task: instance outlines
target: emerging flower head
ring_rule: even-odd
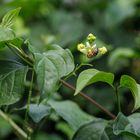
[[[96,37],[91,33],[87,36],[87,41],[88,39],[89,43],[93,43],[96,39]]]
[[[97,54],[98,56],[98,53],[102,54],[102,55],[106,53],[107,51],[106,47],[97,48],[96,46],[97,45],[92,43],[95,41],[96,37],[92,34],[90,33],[87,37],[87,41],[85,45],[81,43],[79,45],[78,43],[77,49],[84,54],[89,58],[92,58],[96,56]]]

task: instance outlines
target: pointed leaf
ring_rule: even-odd
[[[52,93],[56,91],[59,79],[64,76],[68,75],[69,73],[73,71],[74,67],[74,63],[73,58],[71,52],[67,49],[65,50],[59,47],[59,50],[57,45],[53,50],[49,50],[45,53],[41,54],[42,53],[34,53],[36,61],[35,66],[36,71],[37,75],[37,79],[39,87],[43,96],[48,96]]]
[[[10,11],[3,17],[2,21],[1,26],[5,28],[9,28],[14,24],[15,20],[19,13],[21,9],[20,7],[18,8]]]
[[[56,86],[59,80],[59,78],[57,70],[55,66],[48,58],[41,54],[37,53],[35,55],[36,61],[38,60],[37,64],[36,62],[36,67],[35,67],[37,75],[37,80],[39,88],[41,92],[41,95],[45,97],[49,97],[51,93],[55,92],[57,88]]]
[[[81,110],[77,104],[71,101],[60,101],[62,102],[54,101],[49,101],[49,103],[51,106],[58,114],[59,115],[65,120],[68,122],[72,129],[73,128],[75,130],[76,130],[81,126],[84,124],[85,124],[93,120],[95,118],[91,116]]]
[[[27,71],[27,67],[24,66],[18,63],[12,61],[0,60],[0,67],[1,65],[0,74],[0,105],[7,105],[12,104],[16,102],[23,96],[24,86],[24,79],[26,75]]]
[[[96,82],[100,82],[98,81],[104,82],[112,86],[113,86],[114,76],[112,73],[110,73],[99,71],[95,69],[86,69],[88,70],[83,70],[85,71],[81,72],[77,80],[76,86],[76,90],[74,94],[75,95],[76,95],[84,88],[88,85],[92,84]]]
[[[122,77],[121,75],[120,85],[121,87],[125,87],[129,89],[131,92],[133,96],[134,100],[134,106],[133,111],[139,108],[140,106],[140,85],[138,84],[137,83],[133,78],[127,75],[123,75]]]

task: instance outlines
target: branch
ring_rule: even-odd
[[[113,119],[117,118],[116,117],[116,116],[109,111],[97,102],[93,99],[85,94],[86,93],[80,92],[79,91],[79,95],[91,102],[93,104],[100,109],[109,116]],[[75,87],[74,87],[65,81],[64,80],[60,80],[62,84],[71,89],[75,91],[76,90]]]
[[[1,110],[0,111],[0,116],[10,124],[18,135],[22,137],[23,139],[30,140],[30,138],[28,136],[17,124],[9,117]]]

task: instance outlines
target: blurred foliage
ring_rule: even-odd
[[[0,17],[2,18],[7,11],[18,7],[23,7],[20,13],[20,17],[16,21],[16,23],[13,28],[18,36],[23,38],[28,37],[31,42],[36,48],[37,52],[48,48],[48,46],[53,43],[61,46],[64,48],[69,48],[73,53],[75,60],[75,64],[85,63],[89,63],[93,64],[93,67],[103,71],[114,72],[116,76],[115,82],[118,83],[120,78],[120,75],[124,74],[128,74],[137,80],[136,81],[140,83],[140,13],[140,0],[111,0],[113,1],[105,0],[0,0]],[[54,114],[54,116],[50,117],[50,120],[47,120],[46,124],[38,129],[36,135],[32,137],[36,140],[59,140],[70,139],[73,132],[65,122],[59,118],[57,114]],[[95,34],[98,38],[96,42],[98,48],[99,47],[106,46],[109,51],[105,56],[91,59],[88,59],[78,52],[76,47],[77,43],[82,42],[86,35],[90,33],[90,32]],[[114,98],[115,94],[112,94],[112,90],[105,86],[101,84],[95,84],[94,86],[90,86],[84,90],[87,93],[111,111],[116,112],[116,102]],[[92,115],[99,116],[103,118],[107,118],[107,116],[101,112],[95,107],[80,97],[73,97],[72,91],[69,90],[61,86],[60,95],[62,99],[70,99],[75,101],[85,110]],[[121,93],[121,103],[125,113],[130,115],[129,109],[124,109],[128,107],[132,108],[132,99],[130,92],[126,91]],[[0,119],[0,140],[8,138],[13,135],[10,127],[7,123]],[[19,59],[12,53],[10,53],[8,49],[3,49],[5,50],[1,50],[1,54],[0,58],[10,58]],[[75,81],[76,77],[72,77],[67,80],[72,84],[76,82]],[[85,69],[90,66],[85,66],[80,69],[79,72]],[[41,120],[45,122],[45,119]]]

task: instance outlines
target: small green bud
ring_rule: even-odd
[[[87,50],[85,45],[81,43],[77,45],[77,49],[81,52],[85,54],[87,54]]]
[[[100,54],[105,54],[107,51],[106,47],[102,47],[98,49]]]
[[[89,43],[93,43],[96,39],[96,37],[92,34],[90,33],[87,37],[87,41],[88,39]]]
[[[77,48],[80,52],[80,50],[85,48],[85,45],[81,43],[77,45]]]

